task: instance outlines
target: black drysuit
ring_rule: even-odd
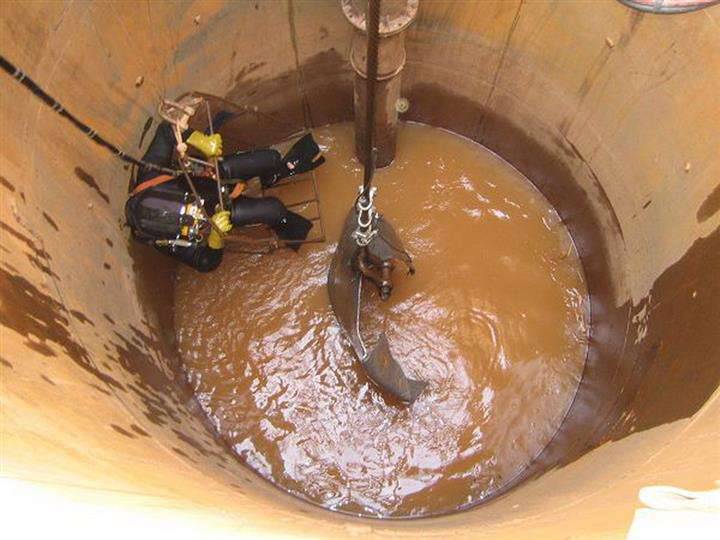
[[[202,272],[211,271],[219,265],[222,259],[223,249],[211,249],[206,242],[195,241],[191,246],[159,245],[155,241],[176,239],[185,218],[180,212],[186,202],[193,200],[191,191],[184,176],[179,176],[130,196],[126,204],[126,217],[135,239],[141,242],[153,245],[159,250]],[[324,158],[313,159],[321,152],[309,133],[296,143],[284,158],[274,149],[264,149],[237,153],[223,158],[220,162],[220,174],[222,178],[227,178],[248,180],[258,176],[265,187],[271,185],[281,178],[313,169],[323,162]],[[305,239],[313,223],[297,214],[288,210],[280,200],[274,197],[253,198],[241,196],[233,200],[229,208],[233,225],[242,226],[261,223],[270,226],[281,239],[291,242]],[[171,127],[166,121],[159,125],[143,160],[164,167],[171,167],[176,141]],[[216,183],[205,178],[193,178],[193,182],[201,198],[207,215],[212,217],[218,204],[218,196]],[[133,187],[158,176],[158,172],[141,167]],[[189,130],[182,135],[184,140],[191,134]]]

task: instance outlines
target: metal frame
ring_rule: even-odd
[[[317,208],[317,216],[308,219],[319,224],[320,237],[289,242],[280,240],[275,232],[268,226],[261,224],[240,227],[238,231],[256,228],[263,228],[268,231],[267,238],[242,238],[237,234],[225,237],[225,249],[230,252],[254,254],[269,254],[278,249],[289,249],[293,246],[314,243],[324,243],[326,239],[326,233],[323,219],[316,173],[312,170],[309,178],[304,174],[289,178],[267,188],[260,186],[260,192],[263,197],[266,191],[280,188],[288,185],[311,180],[312,184],[313,197],[290,205],[285,205],[288,209],[300,207],[315,203]],[[175,102],[167,101],[171,105],[184,110],[178,102],[187,97],[198,97],[205,103],[207,114],[208,128],[214,133],[211,108],[209,101],[211,99],[219,101],[238,111],[243,114],[251,113],[259,115],[271,120],[287,129],[289,125],[254,107],[239,105],[223,98],[202,92],[191,91],[179,96]],[[215,169],[221,203],[221,208],[224,208],[220,191],[220,184],[226,185],[238,182],[220,181],[217,159],[212,163],[196,158],[187,157],[191,161]],[[289,136],[279,141],[279,145],[310,131],[306,129],[299,131],[295,131]],[[253,246],[261,246],[261,249],[253,248]]]

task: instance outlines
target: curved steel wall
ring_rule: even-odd
[[[637,488],[644,483],[682,483],[685,487],[707,488],[707,462],[717,430],[720,341],[720,91],[720,6],[678,16],[658,16],[632,10],[616,2],[527,2],[520,1],[422,2],[417,23],[409,30],[403,92],[411,102],[406,118],[445,127],[484,143],[532,179],[558,208],[579,243],[593,299],[592,350],[579,395],[560,433],[528,476],[565,465],[490,505],[453,517],[398,524],[347,520],[283,496],[242,468],[213,436],[175,375],[177,367],[165,308],[172,293],[171,268],[153,254],[131,245],[121,225],[128,171],[7,77],[2,75],[0,176],[2,243],[2,474],[93,495],[117,493],[114,504],[171,507],[256,531],[338,536],[384,533],[512,536],[530,528],[539,537],[569,530],[592,534],[626,530]],[[246,2],[4,3],[0,8],[0,49],[71,110],[124,149],[136,151],[159,96],[196,89],[246,103],[283,120],[284,126],[247,116],[249,137],[263,144],[296,126],[349,120],[352,113],[352,71],[346,60],[351,30],[335,1]],[[139,272],[149,262],[157,272]]]

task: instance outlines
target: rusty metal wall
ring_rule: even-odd
[[[90,493],[120,492],[139,504],[182,507],[189,512],[216,509],[258,531],[340,536],[380,533],[472,536],[518,534],[518,522],[553,537],[560,509],[578,500],[594,501],[595,509],[575,505],[572,520],[589,534],[619,530],[627,522],[635,490],[641,481],[683,481],[687,487],[706,488],[707,471],[698,463],[716,449],[718,402],[711,398],[720,377],[720,168],[720,7],[671,17],[640,13],[615,2],[421,1],[419,17],[407,36],[408,61],[402,87],[411,107],[405,118],[445,127],[486,144],[533,180],[563,215],[581,250],[593,301],[592,351],[579,395],[559,435],[528,475],[538,474],[555,465],[565,466],[499,501],[466,514],[415,524],[378,524],[342,519],[280,494],[239,466],[205,426],[187,390],[177,381],[168,307],[172,291],[171,268],[157,256],[129,244],[121,213],[130,172],[4,75],[0,76],[0,220],[2,427],[2,474],[60,486],[78,486]],[[247,117],[248,136],[262,145],[297,127],[352,119],[352,73],[347,58],[352,31],[334,0],[187,2],[7,2],[0,4],[0,50],[81,118],[124,149],[137,152],[159,97],[196,89],[254,106],[283,119],[285,127]]]

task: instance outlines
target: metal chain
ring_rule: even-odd
[[[370,242],[378,233],[375,223],[378,216],[377,212],[374,207],[374,198],[377,191],[377,187],[371,187],[367,195],[361,194],[356,204],[356,208],[358,213],[357,218],[357,229],[351,234],[358,246],[363,247],[367,246]],[[359,187],[361,193],[363,188]]]

